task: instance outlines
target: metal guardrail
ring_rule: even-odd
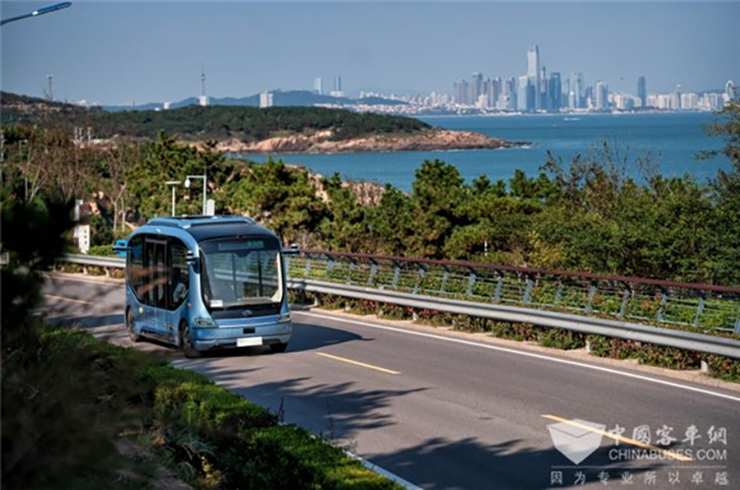
[[[669,326],[684,326],[708,332],[714,331],[740,334],[740,288],[630,277],[474,263],[355,254],[308,250],[295,257],[289,257],[289,277],[376,288],[436,297],[524,307],[534,309],[577,313],[583,315]]]
[[[740,341],[730,338],[605,319],[495,304],[456,300],[332,283],[311,280],[289,279],[288,286],[292,289],[297,289],[317,293],[330,294],[383,303],[388,303],[422,309],[522,323],[530,323],[535,325],[567,329],[588,334],[595,334],[674,347],[689,350],[721,355],[740,359]]]
[[[300,256],[288,257],[289,288],[411,307],[508,321],[528,323],[663,345],[731,357],[740,359],[740,340],[711,334],[712,330],[740,333],[740,288],[658,281],[649,279],[629,278],[458,262],[450,262],[313,251],[304,251]],[[63,261],[88,266],[118,268],[126,267],[123,258],[68,255]],[[675,324],[703,327],[710,334],[689,332],[675,328]],[[674,324],[672,329],[626,321],[632,318],[657,324]],[[691,311],[689,321],[678,321],[685,311]],[[636,308],[632,302],[649,302]],[[649,317],[635,311],[652,311]]]

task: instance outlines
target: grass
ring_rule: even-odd
[[[397,488],[392,482],[368,470],[326,441],[316,438],[302,428],[278,424],[278,416],[215,384],[200,374],[171,367],[163,357],[106,343],[85,332],[59,329],[39,325],[37,342],[6,349],[3,358],[2,468],[4,488],[29,490],[54,488],[123,490],[161,487],[159,463],[164,463],[182,478],[197,488],[250,489],[276,488],[305,489],[340,488],[366,490]],[[158,460],[118,452],[122,441],[136,441],[149,449]]]

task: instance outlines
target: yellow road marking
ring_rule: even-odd
[[[315,353],[321,356],[335,360],[340,361],[359,366],[375,370],[389,374],[397,375],[402,373],[392,370],[364,363],[348,359],[320,352]]]
[[[562,422],[591,432],[598,433],[615,440],[642,448],[653,450],[679,461],[686,462],[692,461],[692,459],[684,455],[680,454],[633,439],[605,431],[599,430],[584,424],[571,420],[552,415],[540,415],[544,418],[559,422]]]
[[[87,301],[69,298],[57,296],[49,295],[43,295],[47,298],[62,301],[80,304],[88,305],[92,305],[93,303]]]

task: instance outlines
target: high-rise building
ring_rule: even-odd
[[[548,82],[546,67],[543,65],[540,72],[539,86],[535,89],[539,92],[539,96],[540,104],[539,109],[548,110],[550,109],[549,105]]]
[[[497,103],[498,109],[507,111],[516,110],[517,105],[516,90],[516,80],[512,77],[502,81],[502,90]]]
[[[573,95],[573,100],[574,104],[570,109],[577,109],[583,107],[584,90],[583,83],[583,74],[580,72],[572,72],[570,79],[570,91]]]
[[[725,96],[726,102],[738,102],[740,99],[740,94],[737,88],[732,80],[727,80],[725,87]]]
[[[593,94],[594,102],[594,108],[597,110],[604,110],[608,109],[608,86],[605,82],[597,81],[594,86],[594,96]]]
[[[465,105],[471,104],[471,101],[469,97],[470,93],[470,84],[464,79],[454,84],[454,100],[456,104]]]
[[[639,76],[637,83],[637,96],[640,102],[642,108],[647,108],[647,93],[646,78],[643,76]]]
[[[323,82],[322,78],[318,77],[320,78],[315,78],[314,83],[314,92],[319,95],[323,95]]]
[[[528,112],[534,109],[534,89],[529,76],[523,75],[518,78],[517,89],[517,111]]]
[[[549,79],[548,88],[549,104],[548,102],[549,110],[558,112],[562,106],[562,87],[560,73],[558,72],[552,72]]]
[[[265,108],[272,107],[273,105],[273,94],[268,91],[264,91],[260,93],[260,108]]]
[[[483,92],[483,75],[478,72],[474,72],[471,76],[471,81],[469,89],[470,90],[469,99],[469,103],[477,103],[479,97]]]
[[[681,104],[682,100],[682,88],[680,84],[677,84],[675,91],[671,95],[671,103],[672,109],[677,110],[683,109]]]
[[[344,97],[344,93],[342,87],[342,77],[340,76],[335,76],[334,79],[334,88],[330,93],[331,96],[336,97]]]
[[[540,91],[541,71],[539,50],[537,45],[535,45],[529,49],[527,55],[528,64],[527,75],[530,80],[530,84],[535,87],[534,93],[535,91],[534,109],[541,109]]]

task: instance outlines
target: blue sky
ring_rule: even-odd
[[[311,89],[315,77],[323,77],[325,90],[330,88],[334,75],[342,75],[345,90],[351,94],[362,89],[452,92],[452,83],[478,70],[486,76],[517,76],[526,73],[526,51],[530,45],[538,43],[543,65],[566,76],[572,71],[583,71],[587,83],[606,80],[611,90],[635,92],[637,76],[646,75],[649,91],[671,91],[679,82],[686,91],[722,88],[729,78],[740,84],[740,30],[735,26],[740,16],[740,2],[537,2],[441,2],[419,1],[387,2],[339,0],[331,2],[175,1],[128,2],[79,0],[66,10],[2,26],[2,90],[42,97],[47,74],[53,74],[55,99],[113,104],[175,101],[199,94],[201,65],[205,66],[207,94],[218,97],[250,95],[266,89]],[[1,1],[3,19],[55,3],[30,1],[11,2]]]

